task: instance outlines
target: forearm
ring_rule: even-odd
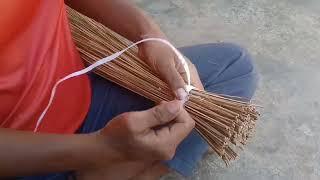
[[[46,134],[18,131],[6,129],[0,129],[0,177],[13,176],[37,174],[38,173],[59,172],[63,171],[83,169],[90,165],[90,160],[86,156],[95,153],[96,149],[91,145],[91,140],[88,135],[64,135]]]
[[[66,3],[73,8],[86,15],[100,22],[111,29],[127,38],[132,41],[136,41],[147,35],[151,36],[164,37],[164,36],[159,27],[154,23],[152,19],[148,16],[132,2],[128,0],[66,0]]]

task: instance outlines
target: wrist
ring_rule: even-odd
[[[141,22],[138,26],[139,32],[138,36],[138,40],[141,40],[147,38],[152,38],[150,37],[157,38],[161,38],[166,39],[166,38],[165,34],[161,31],[160,27],[148,17],[146,16],[145,18],[141,18],[145,20],[141,21],[139,22]]]
[[[166,40],[168,40],[164,33],[160,30],[148,30],[150,31],[145,31],[145,33],[141,34],[139,38],[139,40],[141,40],[151,38],[158,38]],[[148,46],[148,44],[153,44],[153,42],[148,42],[150,41],[142,43],[141,43],[137,45],[137,46],[140,52],[140,49],[144,49],[143,48]]]
[[[122,158],[120,154],[112,148],[113,147],[107,144],[109,143],[101,138],[98,133],[90,133],[92,134],[87,134],[79,135],[79,141],[80,141],[78,146],[75,150],[74,148],[74,153],[76,160],[76,161],[80,162],[81,166],[79,166],[79,169],[92,169],[102,167],[100,166],[107,167],[108,165],[112,165],[112,163],[117,161],[117,162],[122,160]]]

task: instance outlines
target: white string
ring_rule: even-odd
[[[44,117],[52,103],[54,97],[57,89],[58,85],[64,81],[74,77],[79,76],[88,72],[101,65],[111,61],[115,59],[131,48],[143,42],[150,41],[157,41],[163,43],[167,45],[174,51],[178,58],[181,62],[185,70],[187,77],[187,84],[185,85],[185,89],[188,94],[191,90],[195,88],[195,87],[191,85],[190,71],[187,63],[182,54],[168,41],[163,39],[157,38],[147,38],[139,41],[133,44],[122,50],[102,59],[83,69],[79,71],[74,72],[58,80],[55,84],[51,92],[51,95],[48,103],[46,107],[38,119],[34,131],[36,133]]]

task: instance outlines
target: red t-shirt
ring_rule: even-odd
[[[64,2],[63,0],[0,0],[0,66],[0,127],[22,130],[33,130],[40,115],[48,103],[50,94],[54,84],[59,79],[70,73],[84,68],[83,64],[72,40],[67,19]],[[90,83],[87,76],[83,75],[66,81],[59,85],[57,89],[56,95],[51,106],[39,127],[39,132],[68,133],[73,133],[80,127],[88,111],[91,99]]]

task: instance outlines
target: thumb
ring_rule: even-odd
[[[165,102],[150,109],[145,111],[137,112],[135,114],[136,123],[142,128],[144,128],[140,130],[145,130],[146,128],[150,128],[161,125],[165,124],[175,119],[180,113],[183,109],[182,104],[182,102],[177,100],[173,100],[175,101]],[[138,124],[137,120],[138,121],[140,122]]]
[[[185,100],[186,99],[188,95],[184,88],[185,84],[185,82],[180,74],[174,65],[166,67],[168,68],[166,74],[163,75],[166,81],[170,87],[174,92],[177,99],[181,100]]]

